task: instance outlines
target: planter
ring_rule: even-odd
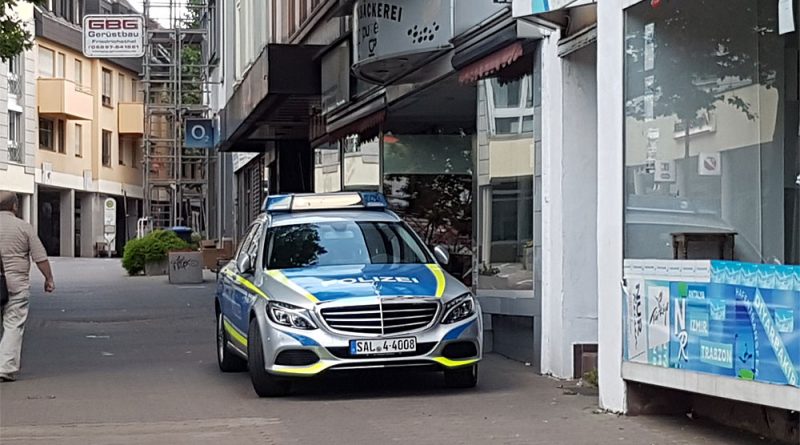
[[[168,264],[169,282],[172,284],[195,284],[203,282],[203,256],[201,252],[195,251],[171,251],[168,255]]]
[[[169,270],[169,263],[167,259],[163,259],[163,260],[155,262],[145,263],[145,275],[150,276],[160,276],[167,275]]]

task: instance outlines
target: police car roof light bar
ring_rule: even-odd
[[[276,195],[267,197],[262,208],[266,213],[320,210],[337,210],[359,208],[365,209],[384,210],[389,206],[383,194],[376,192],[337,192],[335,193],[301,194]]]

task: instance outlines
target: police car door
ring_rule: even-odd
[[[237,329],[247,334],[249,327],[249,311],[257,296],[251,289],[254,285],[257,267],[260,262],[259,254],[263,231],[264,224],[260,222],[255,222],[252,227],[237,259],[237,273],[240,277],[233,284],[233,289],[231,302],[233,321]],[[238,267],[244,263],[242,260],[245,255],[249,259],[249,268],[246,270],[242,270]]]

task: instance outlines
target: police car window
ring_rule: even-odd
[[[253,236],[249,240],[246,246],[246,251],[248,255],[250,255],[253,261],[253,266],[257,265],[256,264],[256,257],[258,253],[258,249],[262,234],[263,228],[263,224],[257,224],[253,232]]]
[[[251,225],[247,232],[247,233],[241,242],[237,250],[236,255],[236,259],[238,263],[242,259],[242,255],[246,253],[250,245],[250,241],[252,238],[255,231],[255,225]]]
[[[346,222],[327,222],[282,226],[269,229],[267,241],[265,245],[265,263],[268,269],[284,269],[317,266],[412,263],[425,263],[429,260],[425,251],[408,229],[398,223]]]

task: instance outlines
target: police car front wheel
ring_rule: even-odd
[[[242,372],[247,370],[247,364],[245,360],[238,356],[228,348],[228,337],[225,331],[224,320],[222,314],[218,312],[217,317],[217,355],[219,368],[223,372]]]
[[[259,397],[278,397],[288,395],[290,388],[290,382],[286,380],[273,376],[266,371],[263,344],[260,331],[257,320],[255,318],[250,321],[248,337],[248,367],[253,387]]]

